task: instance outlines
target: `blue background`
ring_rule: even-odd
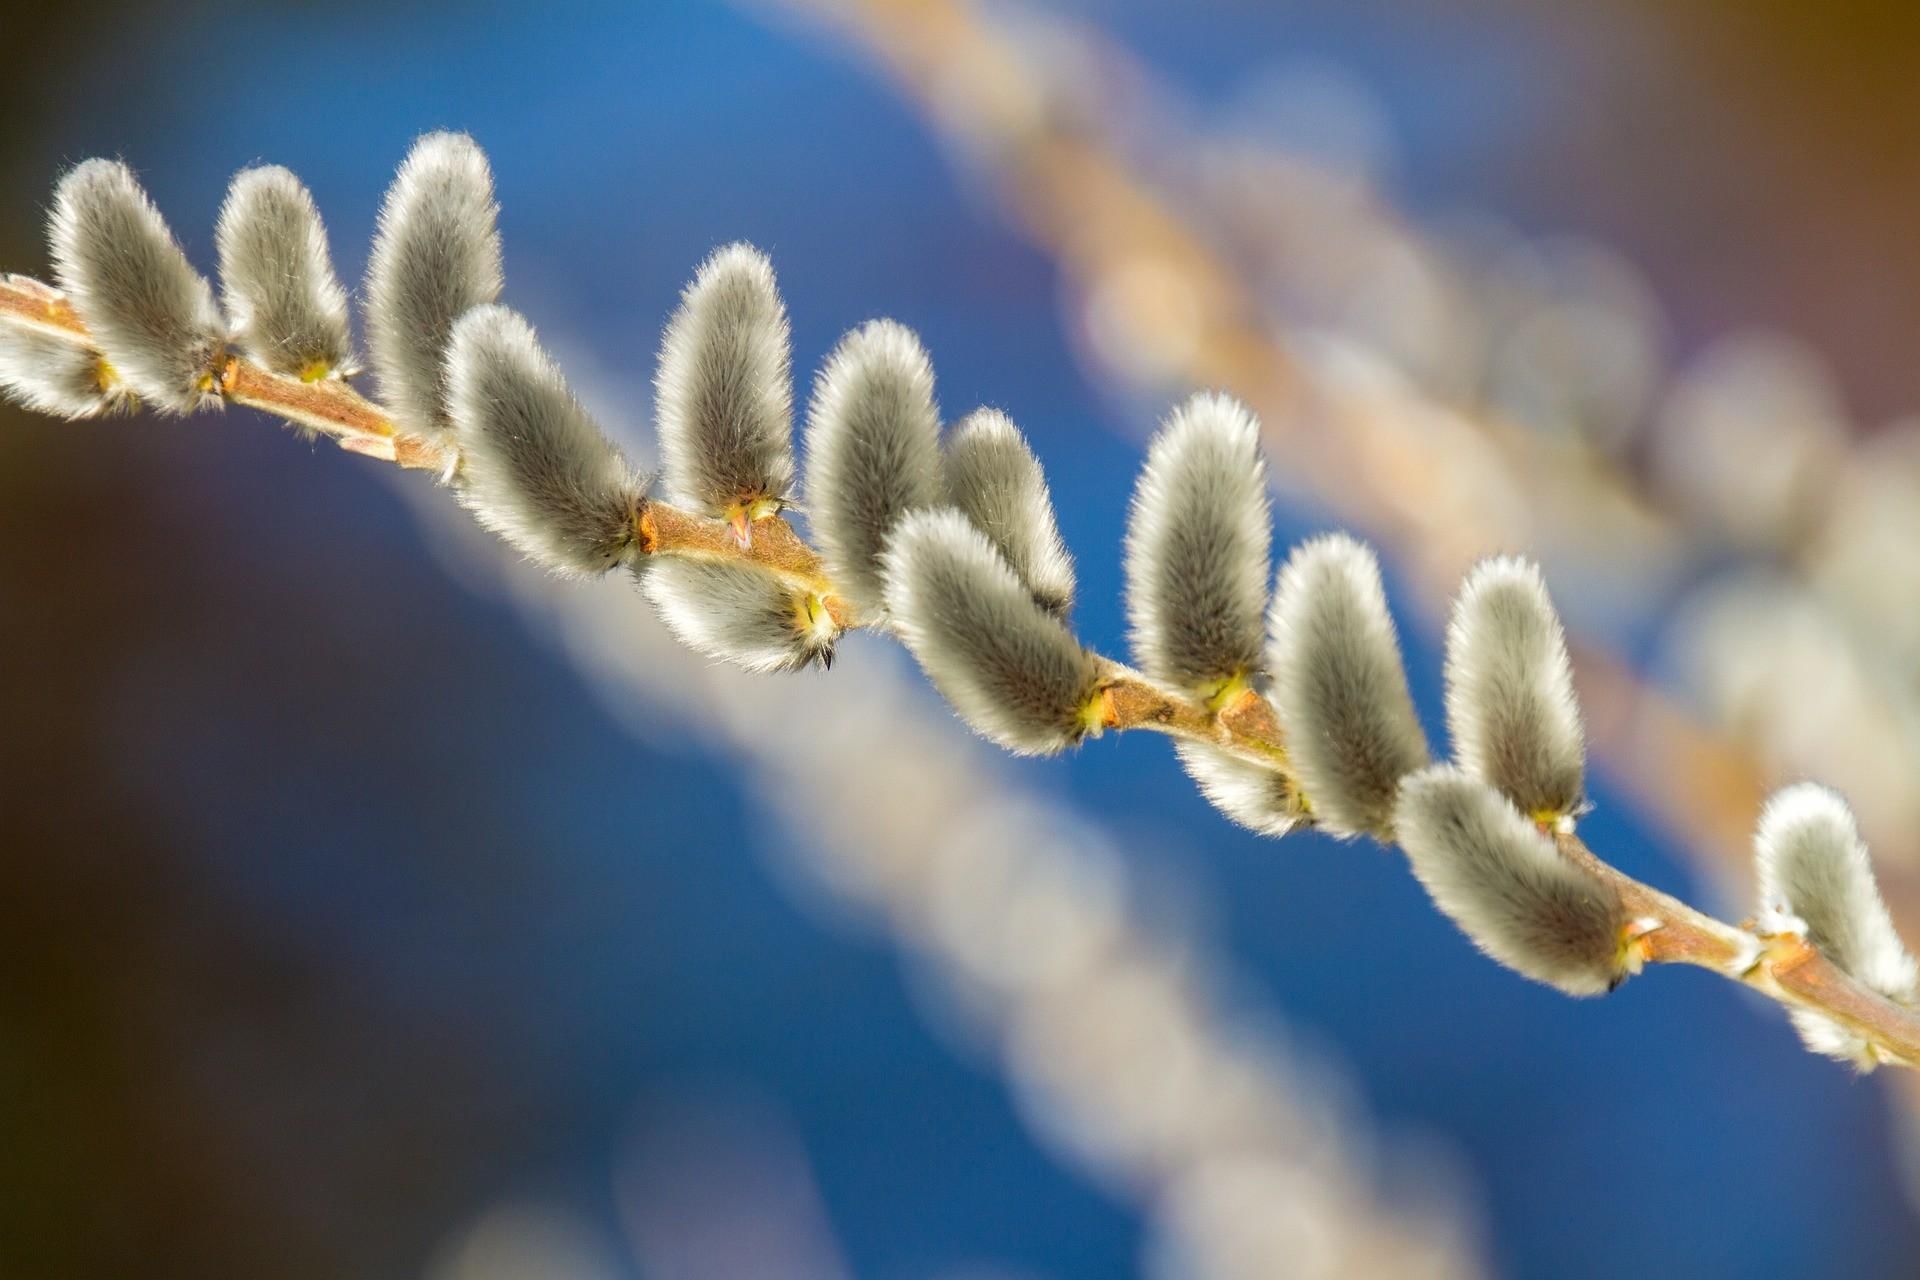
[[[930,1032],[885,941],[805,912],[767,865],[787,839],[724,758],[637,739],[602,711],[547,636],[442,571],[409,509],[361,463],[233,412],[221,420],[66,426],[10,413],[1,447],[0,608],[7,634],[0,826],[9,870],[0,1046],[0,1269],[11,1275],[417,1275],[450,1231],[501,1195],[557,1200],[618,1239],[612,1176],[640,1118],[744,1093],[767,1100],[804,1152],[834,1234],[856,1275],[919,1278],[982,1259],[1067,1278],[1133,1274],[1142,1241],[1137,1213],[1060,1165],[1025,1132],[1000,1078]],[[888,313],[925,336],[950,414],[984,401],[1012,411],[1047,462],[1082,577],[1079,627],[1092,645],[1122,651],[1118,544],[1143,428],[1081,374],[1062,332],[1054,265],[1014,233],[888,85],[821,30],[721,6],[664,4],[569,10],[378,6],[119,14],[82,40],[55,33],[58,73],[8,135],[10,269],[42,272],[28,221],[63,164],[99,152],[128,158],[202,264],[227,176],[256,159],[294,167],[326,211],[343,276],[357,279],[381,189],[414,135],[437,126],[469,130],[493,156],[502,201],[510,303],[644,387],[660,325],[690,269],[713,245],[745,237],[775,255],[804,377],[846,327]],[[1026,783],[1099,815],[1146,872],[1164,866],[1190,885],[1197,921],[1287,1021],[1336,1052],[1377,1126],[1448,1150],[1502,1276],[1911,1276],[1920,1230],[1897,1173],[1888,1092],[1802,1053],[1782,1019],[1702,974],[1662,973],[1602,1002],[1571,1003],[1482,961],[1426,901],[1396,858],[1310,836],[1263,842],[1212,814],[1155,741],[1122,740],[1023,773]],[[1587,203],[1610,157],[1529,171],[1602,90],[1628,98],[1643,79],[1678,97],[1687,48],[1593,15],[1554,20],[1492,4],[1425,6],[1082,5],[1185,95],[1209,103],[1283,51],[1345,67],[1377,96],[1401,141],[1394,193],[1413,209],[1471,201],[1531,226],[1608,232],[1653,265],[1690,261],[1685,235],[1726,159],[1671,196],[1667,221],[1624,197]],[[1692,889],[1687,866],[1599,780],[1590,841],[1663,888]],[[1725,315],[1793,314],[1794,294],[1717,293],[1698,264],[1667,294],[1684,347]],[[1908,389],[1873,345],[1841,356],[1853,386],[1890,402]],[[1422,716],[1441,724],[1433,637],[1403,619]],[[1283,541],[1322,527],[1313,513],[1279,511]]]

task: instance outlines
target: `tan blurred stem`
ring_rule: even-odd
[[[325,435],[346,450],[405,468],[447,473],[457,465],[457,458],[431,439],[398,431],[389,412],[338,378],[309,382],[280,375],[236,354],[230,354],[213,374],[213,386],[226,402],[253,408]],[[818,557],[781,516],[756,521],[744,547],[728,524],[647,499],[635,514],[635,542],[641,552],[750,562],[804,591],[821,595],[828,612],[842,628],[858,624],[850,607],[833,592]],[[61,292],[26,276],[0,276],[0,323],[16,324],[92,349],[92,340],[83,322]]]

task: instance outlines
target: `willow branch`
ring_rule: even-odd
[[[1634,925],[1629,945],[1634,964],[1693,964],[1738,982],[1780,1004],[1832,1020],[1864,1039],[1879,1063],[1920,1069],[1920,1011],[1893,1002],[1855,981],[1802,938],[1790,934],[1768,935],[1718,920],[1630,876],[1597,856],[1571,832],[1555,836],[1562,853],[1613,887]],[[1138,673],[1116,665],[1114,682],[1103,691],[1106,727],[1117,729],[1148,729],[1196,742],[1205,742],[1280,773],[1287,773],[1287,752],[1270,702],[1253,690],[1244,690],[1227,706],[1214,713],[1157,687]],[[1304,808],[1306,799],[1289,773],[1289,779]]]
[[[1621,872],[1599,858],[1570,833],[1557,836],[1563,852],[1614,887],[1635,924],[1629,947],[1636,963],[1689,963],[1734,979],[1784,1005],[1832,1020],[1865,1039],[1878,1061],[1920,1069],[1920,1014],[1862,987],[1798,937],[1762,934],[1720,922]],[[276,374],[231,352],[212,373],[212,386],[225,402],[251,407],[323,434],[349,451],[408,468],[455,475],[459,458],[434,439],[399,431],[390,412],[337,378],[308,382]],[[1308,801],[1290,770],[1283,734],[1271,703],[1254,688],[1238,688],[1219,705],[1207,705],[1161,687],[1125,665],[1102,658],[1107,674],[1095,707],[1097,727],[1119,731],[1144,729],[1213,747],[1281,776],[1298,801],[1303,823],[1310,821]],[[634,544],[639,553],[747,562],[819,598],[842,629],[862,624],[833,583],[816,551],[778,514],[755,520],[743,540],[731,524],[648,499],[634,515]],[[86,327],[61,293],[27,277],[0,276],[0,322],[20,325],[93,349]]]
[[[1229,704],[1215,711],[1156,685],[1139,672],[1117,663],[1110,663],[1111,682],[1102,689],[1101,727],[1116,730],[1143,729],[1218,747],[1246,761],[1283,773],[1288,762],[1283,739],[1272,704],[1253,689],[1242,690]]]
[[[0,318],[85,346],[91,346],[89,336],[74,310],[62,293],[32,278],[9,274],[0,275]]]
[[[1920,1069],[1920,1011],[1889,1000],[1851,978],[1801,937],[1791,934],[1766,934],[1721,922],[1623,873],[1594,854],[1578,837],[1568,833],[1556,837],[1562,853],[1615,887],[1627,912],[1636,922],[1635,957],[1642,962],[1690,964],[1733,979],[1788,1008],[1806,1011],[1838,1023],[1868,1042],[1879,1062]]]
[[[849,604],[838,594],[817,553],[780,515],[765,517],[751,523],[749,541],[743,547],[730,523],[694,514],[655,500],[645,501],[636,519],[639,549],[646,554],[674,554],[720,560],[746,560],[801,589],[822,597],[837,624],[844,629],[860,624]]]
[[[224,402],[256,409],[325,436],[349,452],[410,469],[453,474],[458,456],[433,439],[399,430],[390,411],[337,378],[308,382],[278,374],[231,352],[213,374],[213,386]],[[748,562],[805,591],[821,596],[827,611],[842,628],[859,625],[851,607],[835,593],[817,554],[781,516],[756,520],[744,545],[727,523],[648,498],[635,513],[635,546],[640,553]],[[85,325],[62,293],[28,276],[0,275],[0,323],[16,324],[91,350],[94,345]]]
[[[1852,979],[1803,939],[1793,935],[1768,935],[1720,921],[1630,876],[1597,856],[1574,834],[1557,835],[1560,851],[1614,888],[1634,926],[1630,945],[1634,962],[1689,964],[1728,977],[1787,1007],[1813,1013],[1840,1024],[1867,1041],[1878,1062],[1920,1069],[1920,1012],[1889,1000]],[[1241,758],[1286,773],[1288,755],[1270,701],[1246,689],[1227,707],[1211,713],[1163,690],[1135,672],[1116,666],[1114,683],[1104,690],[1107,728],[1146,729],[1217,746]]]

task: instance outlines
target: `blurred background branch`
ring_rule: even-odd
[[[1480,1272],[1444,1187],[1403,1184],[1390,1199],[1376,1188],[1368,1119],[1341,1101],[1340,1068],[1275,1036],[1276,1020],[1241,997],[1227,1008],[1222,998],[1242,986],[1198,940],[1154,924],[1148,886],[1131,884],[1116,838],[1095,821],[1025,789],[920,687],[914,668],[883,640],[850,637],[854,670],[830,681],[754,678],[691,654],[655,625],[644,599],[620,583],[561,583],[520,566],[503,572],[495,544],[438,494],[410,486],[409,499],[470,577],[498,578],[534,630],[555,629],[608,708],[646,736],[684,732],[741,764],[781,836],[769,850],[863,913],[924,969],[936,1019],[999,1058],[1029,1122],[1049,1149],[1149,1213],[1166,1276],[1473,1276]],[[768,726],[805,726],[802,744]]]
[[[1488,221],[1430,231],[1396,211],[1368,172],[1379,123],[1362,90],[1345,82],[1277,85],[1272,96],[1333,145],[1324,155],[1205,125],[1091,24],[1018,6],[975,7],[966,0],[793,0],[796,8],[834,20],[882,65],[1064,273],[1066,318],[1094,370],[1149,404],[1189,386],[1224,386],[1262,413],[1278,481],[1293,499],[1360,528],[1392,548],[1433,627],[1462,572],[1489,551],[1524,550],[1545,560],[1572,621],[1582,696],[1601,762],[1704,856],[1727,865],[1743,889],[1758,801],[1779,780],[1818,774],[1856,801],[1904,927],[1919,933],[1920,687],[1898,618],[1920,616],[1920,558],[1889,560],[1903,513],[1920,511],[1920,436],[1900,427],[1857,446],[1823,361],[1790,339],[1751,337],[1710,349],[1669,382],[1663,381],[1665,324],[1652,288],[1622,256],[1588,240],[1525,237]],[[1622,651],[1670,612],[1680,618],[1663,638],[1686,677],[1674,690],[1637,673]]]

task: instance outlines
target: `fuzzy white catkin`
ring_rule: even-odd
[[[1058,618],[1035,603],[1029,591],[991,542],[959,510],[943,508],[906,515],[895,528],[884,555],[886,602],[902,640],[961,718],[984,736],[1017,754],[1050,755],[1073,745],[1085,734],[1084,710],[1099,691],[1102,669]]]
[[[1226,396],[1200,393],[1173,411],[1153,440],[1131,505],[1126,542],[1126,599],[1135,662],[1151,677],[1204,697],[1235,677],[1251,676],[1262,667],[1268,590],[1270,527],[1266,470],[1259,451],[1257,421],[1245,407]]]
[[[735,244],[716,251],[699,268],[665,330],[658,368],[656,405],[664,484],[669,500],[714,517],[727,517],[734,508],[750,509],[756,502],[786,500],[794,482],[789,324],[769,259],[751,245]]]
[[[632,548],[632,518],[646,485],[575,399],[561,373],[524,319],[503,306],[473,308],[453,329],[448,352],[450,403],[462,459],[458,495],[481,522],[544,567],[562,574],[594,575],[612,567]]]
[[[276,165],[244,169],[233,181],[219,218],[216,234],[224,299],[235,340],[252,359],[276,373],[310,379],[328,375],[347,376],[355,371],[350,341],[347,297],[334,272],[324,226],[310,194],[294,174]]]
[[[1555,817],[1577,813],[1584,805],[1584,739],[1563,630],[1538,568],[1524,559],[1501,557],[1481,563],[1467,577],[1453,609],[1446,641],[1447,714],[1457,759],[1463,769],[1505,793],[1524,814]]]
[[[1572,861],[1503,795],[1455,767],[1443,765],[1425,769],[1402,781],[1395,828],[1416,875],[1438,906],[1483,953],[1523,975],[1576,996],[1603,994],[1623,979],[1622,943],[1628,919],[1616,893],[1603,881]]]
[[[765,571],[751,565],[670,555],[655,557],[639,577],[641,587],[672,634],[691,649],[759,673],[797,670],[817,661],[829,666],[838,629],[818,611],[818,604]]]
[[[895,524],[909,511],[938,504],[943,491],[932,363],[914,332],[891,320],[874,320],[846,335],[830,356],[815,385],[806,430],[806,497],[809,523],[819,543],[822,557],[841,593],[863,614],[872,615],[883,607],[885,589],[880,558]]]
[[[1128,614],[1134,659],[1149,676],[1208,698],[1232,680],[1256,675],[1264,665],[1271,529],[1265,465],[1259,450],[1257,420],[1242,404],[1224,395],[1201,392],[1174,410],[1153,440],[1130,508],[1125,557]],[[1282,835],[1300,821],[1294,792],[1283,775],[1206,746],[1181,743],[1176,754],[1209,802],[1235,821],[1265,834]]]
[[[472,307],[496,301],[504,281],[492,178],[484,152],[465,134],[441,132],[422,136],[402,163],[380,211],[365,287],[367,339],[372,362],[389,407],[407,430],[431,435],[449,429],[442,360],[454,323]]]
[[[1175,740],[1176,755],[1205,798],[1227,817],[1252,831],[1271,836],[1281,836],[1296,828],[1304,817],[1291,786],[1284,774],[1207,745]]]
[[[0,322],[0,390],[23,406],[34,411],[74,419],[94,417],[132,403],[127,387],[107,373],[100,352],[26,327]]]
[[[947,437],[942,458],[947,501],[962,512],[996,545],[1042,607],[1062,618],[1071,609],[1075,587],[1074,563],[1060,535],[1043,469],[1022,434],[1007,415],[997,410],[982,408],[968,415]]]
[[[1784,911],[1805,925],[1807,942],[1856,980],[1894,1002],[1911,1005],[1916,1001],[1916,963],[1900,939],[1877,888],[1869,853],[1858,833],[1851,810],[1839,795],[1817,784],[1801,783],[1777,791],[1762,812],[1755,840],[1758,890],[1763,918]],[[1827,1018],[1794,1010],[1794,1024],[1811,1049],[1842,1059],[1870,1065],[1869,1048],[1858,1036]]]
[[[1273,696],[1294,767],[1319,828],[1335,835],[1369,834],[1391,840],[1395,794],[1401,778],[1428,763],[1427,745],[1413,707],[1376,560],[1369,549],[1341,533],[1316,538],[1298,547],[1282,570],[1272,610],[1269,655]]]
[[[184,414],[218,398],[211,379],[225,350],[225,326],[209,282],[193,269],[164,221],[125,164],[95,158],[76,166],[58,184],[50,217],[50,238],[56,279],[113,368],[135,393],[160,409]]]

